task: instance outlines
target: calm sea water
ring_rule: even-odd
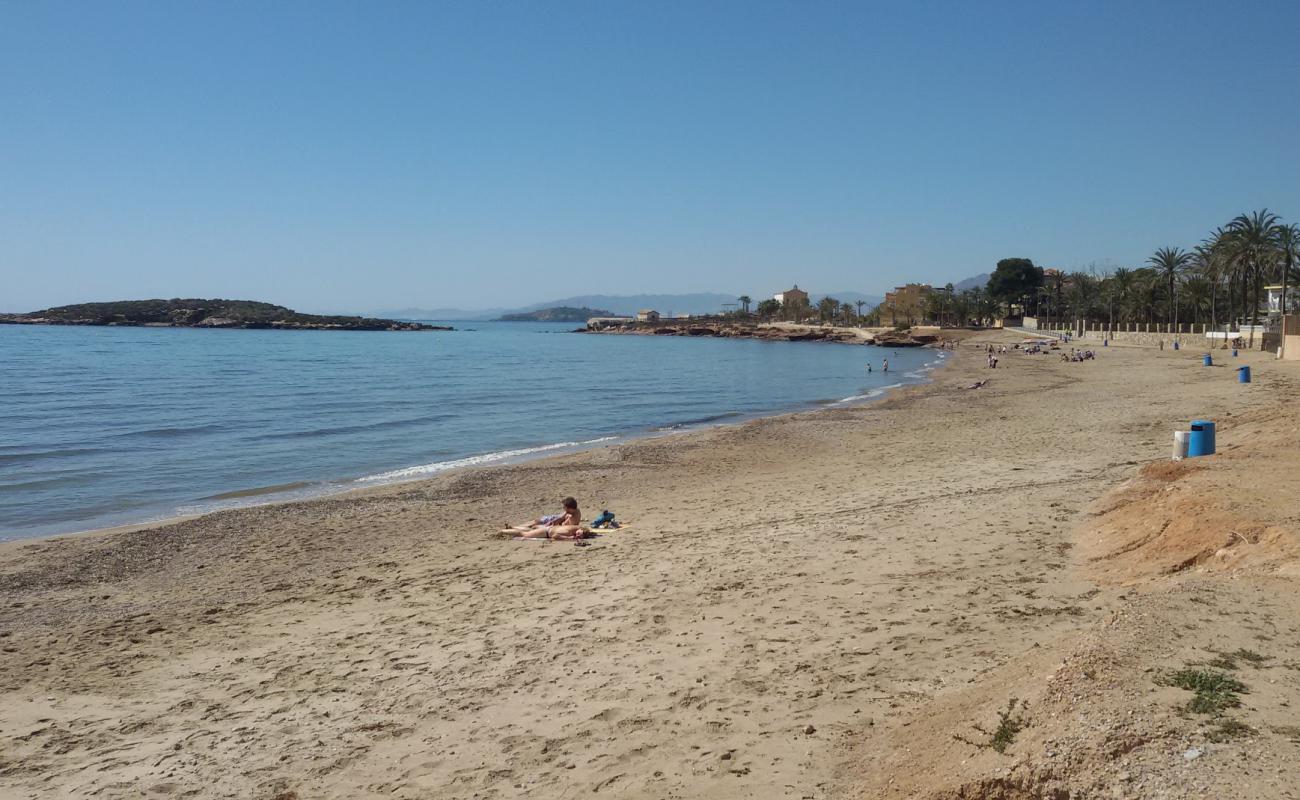
[[[922,380],[943,353],[827,344],[572,334],[572,325],[457,322],[458,332],[323,332],[0,326],[0,384],[4,388],[0,427],[0,539],[44,535],[137,522],[235,505],[285,499],[425,476],[459,466],[502,462],[680,428],[720,423],[821,404],[865,400],[892,384]],[[879,372],[881,357],[891,358],[891,373]]]

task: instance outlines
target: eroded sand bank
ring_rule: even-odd
[[[0,795],[7,797],[578,797],[986,797],[1197,796],[1198,786],[1237,786],[1240,796],[1285,796],[1299,781],[1278,759],[1299,754],[1283,723],[1257,722],[1255,739],[1215,744],[1190,761],[1181,755],[1204,721],[1177,714],[1180,690],[1154,687],[1145,670],[1193,659],[1256,623],[1268,664],[1249,680],[1272,689],[1249,696],[1275,721],[1296,698],[1300,641],[1287,543],[1298,526],[1294,486],[1288,511],[1265,486],[1260,452],[1282,453],[1300,422],[1281,402],[1294,394],[1298,369],[1260,360],[1250,387],[1189,354],[1110,347],[1085,364],[1011,355],[990,372],[974,342],[934,382],[869,407],[827,409],[494,469],[473,470],[354,496],[225,512],[145,531],[12,544],[0,549]],[[1124,503],[1211,497],[1233,481],[1257,493],[1223,500],[1222,513],[1262,521],[1235,552],[1220,556],[1217,527],[1196,558],[1137,560],[1155,541],[1113,515],[1128,506],[1141,521],[1161,511]],[[578,546],[487,539],[491,528],[553,508],[564,494],[578,496],[588,516],[608,507],[634,527]],[[1170,430],[1196,416],[1219,420],[1222,458],[1168,482],[1138,471],[1168,457]],[[1024,730],[1004,755],[985,749],[974,725],[993,726],[1010,696],[1029,701]],[[1104,745],[1127,719],[1135,746]],[[1089,713],[1098,720],[1092,740],[1078,726]],[[1154,708],[1143,728],[1126,712]]]

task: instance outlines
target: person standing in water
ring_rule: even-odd
[[[888,359],[882,359],[882,372],[888,372],[889,364]]]
[[[872,372],[872,365],[868,362],[867,366],[866,364],[866,369],[869,374],[873,373]]]

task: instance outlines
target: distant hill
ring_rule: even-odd
[[[585,322],[594,317],[605,317],[618,316],[609,311],[584,307],[577,308],[568,306],[560,306],[528,312],[513,313],[502,315],[499,321],[530,321],[553,322]]]
[[[550,308],[576,308],[607,309],[615,316],[631,316],[641,309],[655,309],[663,314],[688,315],[717,314],[724,304],[736,304],[739,294],[701,293],[697,294],[633,295],[589,295],[568,297],[511,308],[468,309],[456,308],[425,308],[411,307],[370,312],[380,316],[404,319],[439,320],[495,320],[509,315],[530,313]],[[763,297],[755,297],[755,304]]]
[[[505,307],[481,309],[443,308],[430,308],[409,307],[405,308],[376,310],[369,312],[372,316],[409,320],[482,321],[496,319],[507,313],[513,313],[519,310]]]
[[[49,324],[105,326],[110,325],[125,326],[339,330],[435,330],[434,326],[392,320],[354,316],[325,316],[299,313],[285,307],[256,301],[213,299],[184,299],[174,298],[75,304],[22,314],[0,316],[0,322],[14,324]]]
[[[616,295],[589,295],[569,297],[524,307],[516,313],[555,307],[583,307],[608,309],[616,316],[633,316],[640,310],[653,309],[664,315],[699,315],[720,313],[724,304],[736,304],[740,294],[698,293],[694,294],[644,294],[620,296]]]
[[[990,273],[983,273],[968,278],[954,284],[954,292],[960,292],[975,288],[982,288],[986,286],[990,277]]]

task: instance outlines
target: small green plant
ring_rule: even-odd
[[[974,729],[989,737],[989,742],[976,742],[957,734],[953,734],[953,738],[966,744],[982,749],[987,748],[992,749],[1001,754],[1013,743],[1017,735],[1025,726],[1023,718],[1015,714],[1015,710],[1018,705],[1024,708],[1028,705],[1015,698],[1011,698],[1008,703],[1007,708],[999,713],[999,723],[996,729],[990,732],[977,725]]]
[[[1239,681],[1225,673],[1212,670],[1185,668],[1178,671],[1160,676],[1156,679],[1159,684],[1181,688],[1195,693],[1186,708],[1190,712],[1204,714],[1218,714],[1229,708],[1239,707],[1240,703],[1239,695],[1249,692],[1247,687]]]
[[[1006,710],[999,713],[999,725],[992,735],[990,745],[997,753],[1004,753],[1009,746],[1013,743],[1016,736],[1024,726],[1023,719],[1013,714],[1018,701],[1013,697],[1009,702]]]

